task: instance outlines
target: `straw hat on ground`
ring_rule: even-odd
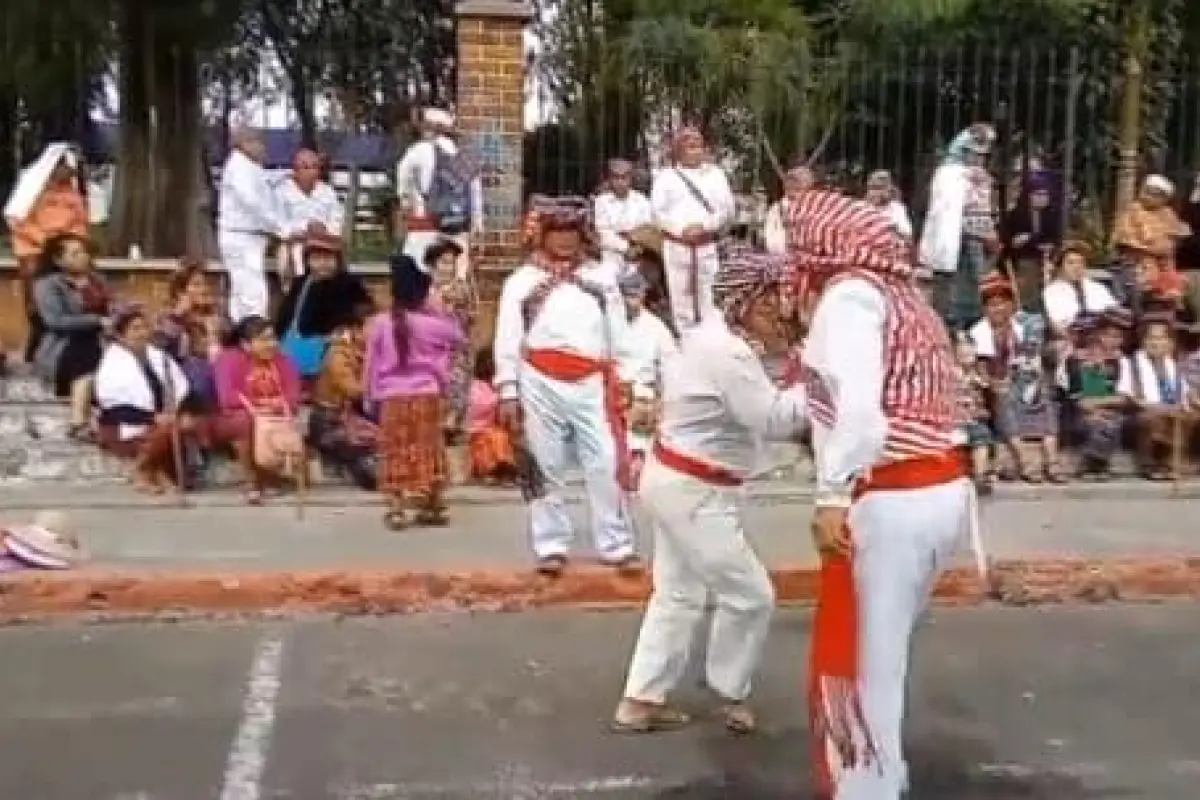
[[[38,512],[32,524],[11,526],[1,532],[4,553],[32,568],[41,569],[68,569],[77,565],[83,557],[77,535],[68,516],[59,510]]]

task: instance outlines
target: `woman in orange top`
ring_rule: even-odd
[[[4,209],[4,217],[11,232],[13,250],[18,260],[24,293],[24,302],[30,329],[25,351],[27,362],[33,362],[44,328],[34,306],[32,286],[39,260],[47,242],[60,235],[70,234],[84,241],[90,240],[86,193],[78,173],[78,157],[72,145],[60,142],[48,145],[37,161],[24,170]]]

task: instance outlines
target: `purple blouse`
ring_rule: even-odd
[[[442,394],[448,385],[453,356],[466,342],[462,327],[454,317],[426,309],[408,312],[405,317],[409,332],[407,361],[401,365],[395,346],[395,321],[388,311],[377,315],[369,322],[366,332],[366,399],[371,402],[412,395]]]

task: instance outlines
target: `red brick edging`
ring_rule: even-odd
[[[542,578],[525,569],[428,572],[353,570],[259,573],[120,573],[91,569],[65,573],[25,573],[0,579],[0,623],[50,615],[130,616],[152,614],[198,614],[292,612],[351,614],[404,613],[460,609],[512,611],[551,606],[626,606],[641,603],[648,592],[649,578],[625,577],[603,567],[578,565],[559,579]],[[989,587],[984,587],[972,568],[957,568],[946,573],[937,584],[936,595],[941,602],[968,605],[994,601],[1010,605],[1171,598],[1200,598],[1200,558],[1057,559],[1001,561],[994,564]],[[814,600],[817,583],[816,569],[811,565],[773,569],[779,602],[800,603]]]

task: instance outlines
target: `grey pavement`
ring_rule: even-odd
[[[631,614],[572,611],[270,623],[11,628],[0,631],[6,667],[0,674],[0,797],[34,800],[517,800],[602,797],[618,800],[801,800],[810,797],[802,678],[809,617],[799,610],[779,614],[755,694],[763,730],[755,737],[733,741],[707,719],[679,732],[652,738],[615,737],[603,729],[619,691],[637,620]],[[936,610],[918,635],[908,746],[914,800],[1099,800],[1103,798],[1194,800],[1200,773],[1200,638],[1193,605],[1092,608]],[[690,678],[680,700],[701,714],[711,702]]]
[[[520,504],[460,504],[454,507],[452,525],[442,529],[411,529],[395,534],[382,528],[380,507],[360,497],[358,502],[309,508],[300,520],[287,500],[259,508],[241,506],[182,509],[150,505],[136,510],[98,507],[72,509],[70,515],[95,565],[130,569],[263,571],[348,568],[435,569],[506,567],[528,564],[526,511]],[[1039,501],[995,497],[981,507],[987,550],[996,558],[1194,555],[1200,553],[1200,500],[1137,499],[1111,496],[1106,499]],[[806,563],[813,559],[807,527],[811,507],[805,501],[749,503],[746,514],[747,533],[764,559],[771,565]],[[581,557],[590,558],[585,505],[572,508],[577,523]],[[28,510],[0,510],[0,519],[18,521],[32,516]],[[638,527],[644,546],[649,546],[644,519]]]

